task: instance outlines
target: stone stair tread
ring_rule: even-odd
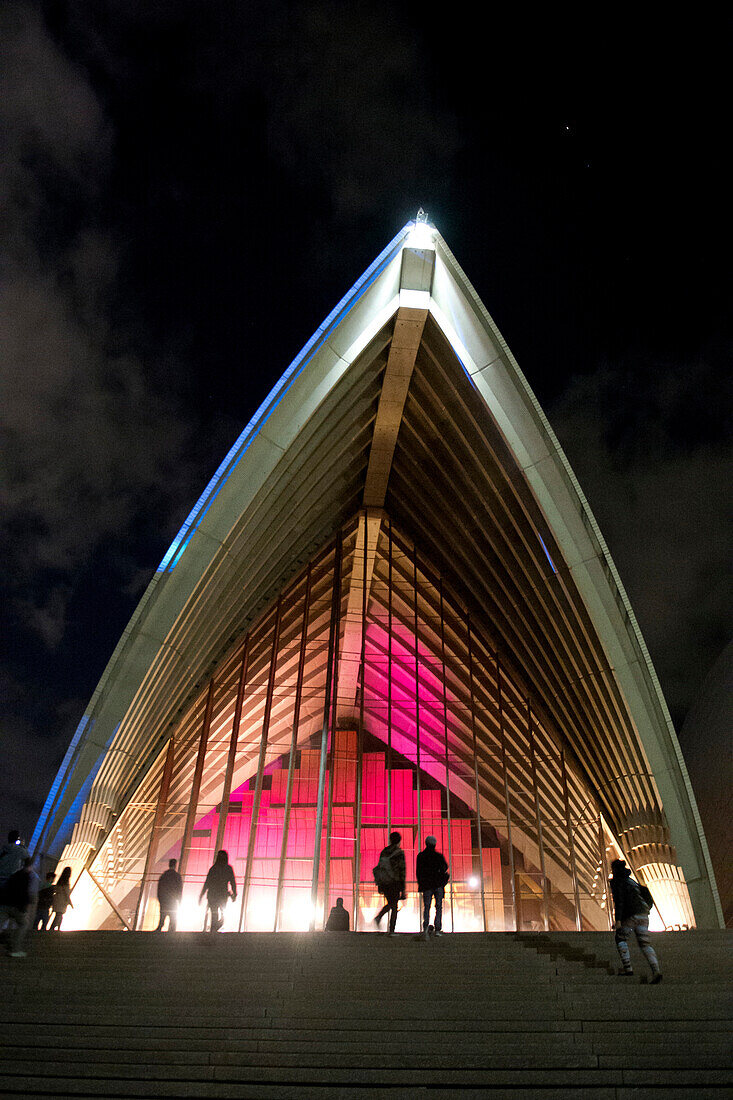
[[[436,1068],[430,1067],[383,1066],[343,1064],[333,1066],[320,1064],[310,1065],[279,1063],[272,1064],[191,1066],[183,1070],[171,1065],[130,1065],[123,1063],[104,1063],[76,1066],[64,1062],[46,1063],[40,1066],[31,1062],[18,1062],[1,1078],[3,1085],[14,1076],[35,1078],[37,1089],[45,1076],[53,1078],[108,1080],[115,1078],[126,1080],[202,1082],[215,1080],[233,1082],[289,1082],[295,1085],[320,1083],[369,1084],[405,1089],[420,1085],[428,1086],[435,1082]],[[553,1067],[542,1064],[536,1067],[460,1067],[440,1068],[442,1083],[453,1087],[547,1083],[556,1085],[571,1084],[605,1085],[622,1083],[621,1070],[600,1070],[594,1065],[583,1065]],[[659,1073],[655,1070],[639,1072]],[[700,1073],[718,1071],[693,1071]]]
[[[452,935],[427,944],[408,933],[399,936],[295,934],[174,934],[70,933],[33,938],[27,960],[0,960],[0,1093],[7,1096],[140,1098],[169,1097],[343,1100],[484,1097],[614,1100],[700,1100],[727,1095],[733,1082],[729,1068],[733,1027],[728,977],[733,974],[733,936],[689,933],[653,937],[666,973],[660,987],[642,983],[646,968],[635,954],[636,980],[617,978],[618,962],[610,933]]]
[[[296,1034],[301,1031],[316,1034],[335,1029],[344,1034],[354,1031],[363,1032],[365,1028],[364,1021],[339,1018],[309,1020],[305,1027],[301,1027],[302,1019],[295,1023],[287,1019],[263,1017],[240,1021],[240,1026],[233,1027],[230,1020],[217,1028],[188,1024],[179,1026],[163,1025],[130,1024],[128,1020],[117,1027],[88,1020],[82,1025],[95,1035],[118,1037],[133,1036],[150,1032],[162,1038],[227,1042],[256,1032],[266,1036],[274,1034]],[[475,1033],[482,1036],[494,1034],[553,1034],[580,1033],[580,1023],[572,1020],[547,1021],[539,1020],[490,1021],[492,1030],[483,1029],[479,1020],[432,1021],[431,1034]],[[378,1037],[385,1033],[425,1034],[424,1022],[412,1019],[392,1020],[373,1019],[368,1021],[368,1032]],[[39,1028],[49,1029],[49,1034],[79,1036],[79,1024],[68,1024],[65,1016],[57,1023],[14,1023],[14,1030],[22,1035],[38,1036]]]
[[[16,1078],[7,1086],[8,1095],[22,1095],[25,1100],[45,1100],[50,1096],[87,1096],[104,1097],[108,1100],[127,1100],[131,1098],[150,1100],[166,1097],[195,1097],[201,1100],[294,1100],[293,1086],[259,1082],[253,1085],[221,1082],[156,1082],[153,1089],[147,1082],[96,1081],[75,1083],[70,1093],[68,1079],[44,1079],[42,1092],[31,1092],[32,1079]],[[410,1100],[454,1100],[473,1095],[494,1100],[567,1100],[567,1089],[554,1087],[545,1088],[538,1084],[529,1088],[479,1087],[476,1092],[471,1088],[452,1089],[420,1087],[410,1088]],[[301,1085],[297,1091],[297,1100],[397,1100],[405,1094],[403,1089],[374,1086],[348,1086],[336,1085]],[[622,1092],[613,1087],[581,1087],[574,1091],[577,1100],[615,1100]],[[686,1089],[670,1091],[670,1100],[715,1100],[721,1093],[710,1091],[693,1093]],[[636,1090],[624,1090],[624,1100],[639,1100]]]

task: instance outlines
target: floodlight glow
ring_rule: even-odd
[[[101,904],[105,909],[107,908],[96,886],[85,869],[78,878],[72,890],[72,902],[70,907],[64,915],[61,927],[61,932],[83,930],[90,927],[91,918],[95,907],[99,908]]]
[[[413,225],[409,232],[405,242],[405,246],[411,248],[424,250],[425,249],[434,250],[434,244],[435,230],[425,222],[420,221]]]
[[[311,899],[307,897],[302,898],[293,898],[287,907],[290,926],[307,930],[310,926],[311,922],[316,915],[316,911]]]
[[[477,876],[473,875],[467,880],[467,884],[470,889],[476,889],[480,886],[480,881]]]
[[[178,926],[179,930],[190,931],[200,930],[203,921],[201,909],[196,899],[192,897],[188,897],[183,899],[179,904],[178,911]]]
[[[247,909],[246,926],[246,931],[272,931],[275,917],[275,891],[267,887],[260,886],[251,888]]]

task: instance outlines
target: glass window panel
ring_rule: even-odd
[[[550,928],[575,928],[575,895],[563,791],[559,732],[535,721],[536,786],[532,768],[526,698],[501,665],[503,727],[499,715],[495,660],[486,634],[472,621],[470,663],[465,610],[427,562],[404,541],[383,522],[374,560],[367,563],[368,589],[362,669],[363,551],[355,522],[345,536],[340,608],[338,706],[335,728],[329,735],[322,831],[316,839],[317,800],[333,589],[334,550],[324,551],[281,597],[276,647],[276,605],[249,630],[247,671],[226,822],[224,788],[243,650],[241,639],[217,671],[200,791],[194,813],[180,928],[202,928],[205,914],[197,899],[220,837],[243,895],[250,850],[249,887],[243,927],[249,930],[306,930],[310,923],[314,847],[319,844],[318,928],[339,895],[360,929],[370,929],[381,902],[371,874],[391,828],[400,831],[406,858],[409,899],[403,904],[398,931],[418,930],[421,920],[414,859],[431,833],[451,864],[443,927],[459,932],[484,928],[500,931],[515,928],[515,896],[519,928],[544,928],[546,891]],[[116,904],[134,917],[160,786],[162,756],[107,838],[93,865]],[[148,877],[142,927],[156,927],[155,885],[169,858],[180,858],[207,696],[204,689],[177,728],[170,789]],[[599,853],[597,813],[581,776],[567,768],[570,823],[583,928],[607,927],[605,884]],[[227,908],[225,929],[240,926],[240,904]],[[255,834],[250,836],[258,792],[257,769],[262,766]],[[307,584],[309,593],[305,645],[301,653]],[[292,763],[291,809],[288,815],[288,774]],[[546,871],[543,877],[538,808]]]

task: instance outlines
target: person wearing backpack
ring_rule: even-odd
[[[400,832],[390,832],[389,843],[381,852],[379,861],[373,870],[375,882],[379,890],[385,897],[386,903],[374,919],[378,929],[383,916],[389,911],[388,935],[394,935],[399,901],[406,899],[406,862],[404,852],[400,846],[401,836]]]
[[[662,974],[656,953],[650,943],[648,936],[649,913],[654,904],[654,900],[648,888],[637,882],[631,876],[631,872],[623,859],[617,859],[611,862],[612,876],[610,882],[614,908],[615,924],[615,941],[622,964],[621,976],[634,976],[628,943],[633,931],[636,937],[637,942],[651,969],[651,984],[656,984],[662,980]]]
[[[445,887],[449,879],[448,865],[443,854],[437,851],[437,838],[431,835],[425,838],[425,849],[418,853],[416,860],[416,874],[418,889],[423,899],[423,933],[425,940],[429,938],[430,911],[433,898],[435,903],[435,917],[434,932],[435,936],[442,936],[442,909]]]

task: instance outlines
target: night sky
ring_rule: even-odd
[[[730,23],[709,14],[658,18],[624,5],[583,17],[517,5],[477,26],[473,6],[415,4],[201,0],[21,3],[0,6],[0,431],[2,435],[0,832],[16,825],[29,836],[63,753],[120,634],[170,541],[231,443],[295,354],[357,277],[421,205],[439,229],[503,333],[555,428],[600,524],[630,596],[678,729],[731,635],[730,532],[730,194]],[[703,819],[712,831],[728,813],[729,737],[696,732],[683,745],[692,774],[706,774]]]

